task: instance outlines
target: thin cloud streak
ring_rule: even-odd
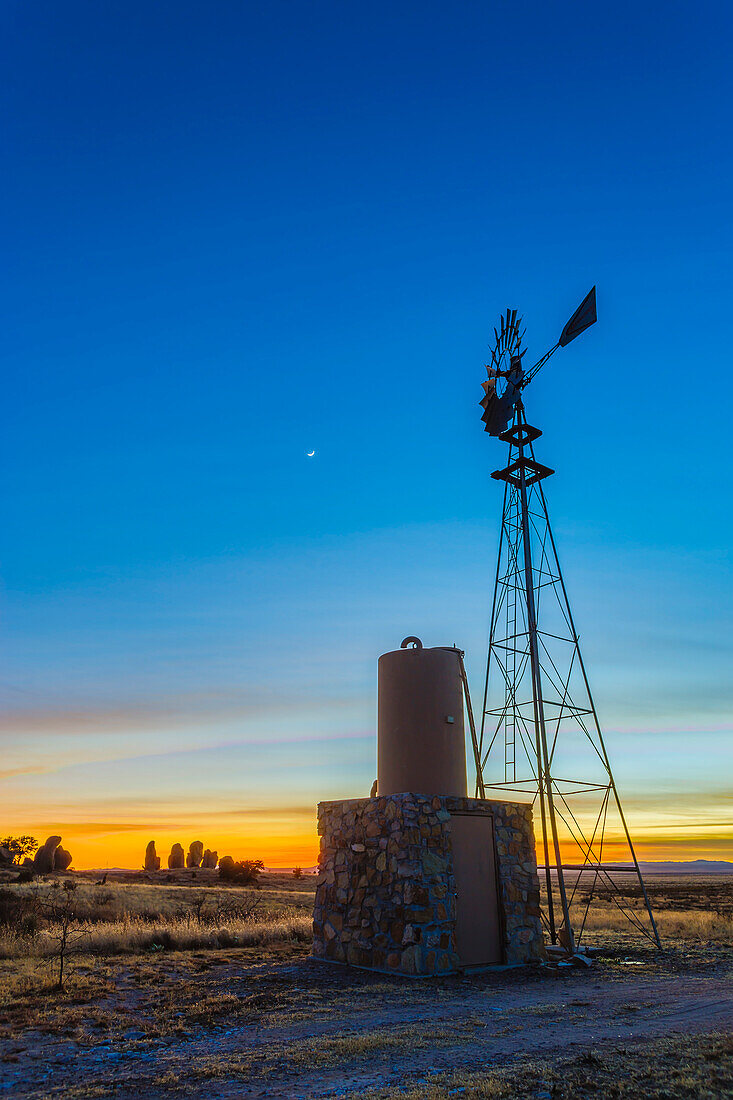
[[[49,830],[49,834],[54,833],[64,836],[74,836],[79,837],[122,832],[127,832],[131,833],[145,831],[146,827],[145,823],[81,821],[60,821],[55,818],[46,821],[42,818],[34,819],[32,823],[33,828],[41,826]]]
[[[20,767],[0,773],[0,777],[10,778],[27,774],[52,775],[82,766],[110,765],[140,761],[150,762],[154,760],[168,761],[201,755],[211,756],[213,753],[260,747],[274,748],[279,746],[296,745],[315,745],[327,743],[341,743],[347,741],[365,741],[373,739],[374,733],[352,732],[332,734],[292,736],[286,737],[275,735],[257,738],[244,738],[216,743],[161,751],[159,747],[155,752],[145,753],[136,752],[129,755],[106,756],[94,759],[82,758],[68,760],[46,766]]]
[[[0,732],[21,734],[34,732],[46,734],[115,734],[126,731],[146,730],[155,727],[197,726],[203,720],[221,722],[239,718],[269,715],[345,710],[354,704],[354,699],[297,695],[289,697],[280,695],[258,699],[237,699],[225,694],[194,693],[186,696],[175,696],[144,700],[139,703],[107,707],[68,707],[7,710],[0,715]]]
[[[22,766],[8,769],[0,770],[0,779],[7,779],[22,775],[39,774],[47,774],[51,769],[40,765],[38,766]]]

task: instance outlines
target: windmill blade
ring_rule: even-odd
[[[595,284],[562,330],[558,343],[560,347],[564,347],[586,329],[596,322],[597,318],[596,305],[596,289]]]

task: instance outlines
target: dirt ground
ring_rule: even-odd
[[[733,1032],[733,947],[674,945],[664,954],[623,946],[595,960],[591,969],[511,969],[443,979],[417,980],[376,975],[310,959],[303,945],[288,944],[263,953],[262,949],[162,954],[144,957],[76,961],[77,973],[66,994],[40,992],[29,975],[27,997],[14,997],[0,1019],[0,1092],[19,1097],[362,1097],[643,1095],[593,1084],[604,1065],[609,1081],[637,1080],[640,1061],[652,1075],[667,1057],[666,1083],[694,1048],[705,1064],[679,1072],[680,1091],[637,1084],[644,1096],[733,1096],[733,1045],[696,1046],[696,1036]],[[573,1065],[585,1067],[581,1091],[567,1091]],[[487,1072],[517,1072],[501,1086]]]
[[[600,951],[589,970],[573,966],[502,969],[426,981],[375,974],[312,960],[300,932],[258,942],[231,939],[225,948],[189,915],[235,895],[210,874],[148,875],[121,871],[100,885],[93,876],[77,875],[76,897],[92,928],[109,939],[105,951],[76,956],[65,992],[53,990],[48,961],[34,955],[0,958],[0,1097],[137,1098],[362,1098],[369,1100],[440,1100],[457,1095],[468,1100],[509,1100],[513,1097],[671,1100],[733,1098],[733,933],[733,876],[689,878],[657,876],[648,884],[666,948],[661,955],[635,934],[612,901],[594,896],[588,909],[585,880],[574,894],[577,913],[587,915],[584,943]],[[257,892],[267,921],[291,915],[299,929],[312,908],[314,880],[267,874]],[[151,933],[146,950],[128,945],[130,929],[161,920],[171,932],[184,920],[187,950]],[[638,910],[643,902],[631,878],[623,886],[622,903]]]

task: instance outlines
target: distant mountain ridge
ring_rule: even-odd
[[[639,866],[642,872],[670,874],[733,874],[733,862],[720,860],[716,861],[701,859],[689,861],[639,861]],[[603,866],[614,869],[634,871],[633,863],[604,863]]]
[[[674,874],[682,875],[689,874],[733,874],[733,861],[715,861],[703,859],[688,861],[639,861],[639,867],[643,873]],[[617,863],[605,862],[601,865],[610,870],[627,871],[635,874],[634,863]],[[564,864],[566,870],[587,870],[590,874],[594,868],[577,864]],[[544,870],[543,866],[539,865],[538,870]]]
[[[639,861],[640,868],[644,871],[663,873],[689,874],[698,873],[733,874],[733,861],[698,859],[690,861],[664,861],[658,862],[648,861]]]

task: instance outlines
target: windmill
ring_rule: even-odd
[[[549,518],[543,483],[554,471],[536,460],[533,443],[543,434],[526,420],[523,391],[556,351],[571,342],[597,320],[594,286],[564,327],[556,344],[530,368],[525,368],[522,319],[509,308],[496,329],[481,403],[486,431],[508,445],[508,462],[491,477],[504,483],[502,522],[491,615],[489,646],[480,735],[473,738],[478,797],[485,798],[488,791],[530,794],[539,805],[547,910],[543,916],[552,943],[573,952],[582,939],[591,901],[598,893],[610,899],[642,934],[661,948],[658,932],[615,782],[590,687]],[[648,917],[630,906],[608,861],[609,849],[628,853]],[[573,928],[570,910],[577,896],[586,907]],[[563,862],[561,839],[565,850],[576,853],[576,860]]]

